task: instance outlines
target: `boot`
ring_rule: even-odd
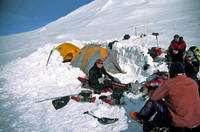
[[[130,112],[130,115],[133,119],[141,124],[143,124],[143,121],[139,118],[137,116],[138,113],[136,112]]]
[[[120,104],[120,100],[122,96],[123,93],[122,93],[118,91],[114,91],[112,95],[111,93],[111,98],[116,104]]]
[[[94,94],[101,94],[101,91],[98,89],[94,89]]]

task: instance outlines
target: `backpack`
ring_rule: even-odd
[[[163,52],[161,48],[157,47],[153,47],[150,49],[148,49],[148,54],[150,54],[150,55],[153,59],[157,57],[158,56],[160,56]]]
[[[188,50],[188,51],[192,51],[197,59],[200,60],[200,47],[195,46],[191,46]]]
[[[168,73],[166,72],[157,72],[149,76],[146,80],[145,86],[149,89],[156,89],[156,88],[161,86],[164,82],[164,81],[168,79]]]

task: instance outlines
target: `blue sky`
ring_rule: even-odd
[[[84,5],[94,0],[0,0],[0,36],[8,35],[13,34],[24,32],[36,29],[49,23],[50,22],[54,21],[59,18]]]

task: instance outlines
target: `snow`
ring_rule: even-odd
[[[80,83],[76,78],[85,76],[79,68],[74,68],[68,63],[62,63],[62,58],[57,51],[54,51],[47,68],[46,63],[50,50],[61,43],[66,42],[70,42],[81,48],[87,43],[107,43],[114,40],[119,40],[119,42],[115,43],[113,48],[118,51],[118,60],[121,67],[128,74],[116,74],[112,76],[117,77],[124,83],[139,81],[140,82],[144,81],[147,77],[158,69],[160,70],[167,71],[166,65],[153,62],[152,58],[147,54],[148,48],[157,45],[155,36],[150,35],[153,32],[159,32],[158,40],[159,44],[162,48],[167,48],[174,34],[178,33],[183,36],[188,46],[195,45],[199,45],[198,35],[200,30],[199,15],[200,10],[198,0],[165,0],[161,1],[155,0],[96,0],[45,26],[33,31],[14,35],[0,37],[1,48],[0,49],[0,110],[0,132],[19,132],[24,131],[41,132],[45,131],[52,132],[58,131],[59,132],[80,132],[95,132],[110,131],[114,132],[123,131],[127,131],[142,132],[142,126],[130,118],[129,113],[132,111],[139,111],[145,102],[142,100],[141,95],[125,94],[125,100],[128,105],[116,106],[111,106],[98,100],[99,95],[94,95],[98,99],[93,103],[81,103],[71,100],[66,106],[59,110],[55,110],[50,101],[36,103],[36,101],[48,98],[73,94],[81,92]],[[97,120],[82,113],[86,111],[92,111],[97,117],[103,117],[120,118],[115,124],[104,125],[99,124]],[[137,27],[137,34],[146,33],[147,37],[141,38],[135,35],[134,27]],[[130,40],[121,40],[125,33],[131,34]],[[150,66],[148,70],[144,72],[143,67],[146,60]]]
[[[1,90],[1,100],[4,100],[1,110],[4,114],[0,117],[3,125],[2,130],[7,131],[20,131],[23,127],[23,131],[103,131],[107,130],[112,131],[119,131],[128,129],[127,121],[131,121],[128,113],[132,110],[140,110],[138,109],[131,109],[133,104],[130,101],[139,103],[137,105],[141,107],[144,101],[139,101],[135,96],[131,95],[133,99],[126,97],[125,99],[128,104],[127,106],[110,106],[97,99],[97,100],[94,104],[90,103],[82,103],[71,101],[62,109],[56,111],[52,106],[51,101],[49,101],[38,103],[34,103],[37,101],[49,97],[53,97],[74,94],[80,92],[81,88],[77,88],[80,84],[76,77],[84,76],[83,72],[76,68],[72,67],[69,63],[62,63],[62,58],[57,51],[54,52],[47,68],[45,63],[50,50],[53,46],[57,46],[59,44],[46,44],[43,48],[39,48],[38,50],[27,57],[26,58],[18,59],[5,66],[1,73],[0,78],[5,78],[6,82]],[[143,73],[147,73],[142,70],[144,60],[141,47],[134,44],[130,41],[125,42],[121,41],[113,48],[118,49],[123,48],[122,53],[118,53],[121,57],[126,59],[119,60],[120,65],[129,73],[123,75],[119,74],[113,76],[119,77],[122,82],[131,82],[137,79],[141,81],[145,80]],[[83,112],[88,110],[93,111],[96,116],[103,117],[114,117],[120,119],[117,123],[104,126],[98,123],[96,119],[83,114]],[[136,126],[132,126],[133,129],[141,130],[141,129],[136,122]],[[98,94],[94,96],[98,98]],[[11,121],[14,117],[15,121]],[[79,46],[84,45],[79,43]],[[136,64],[136,61],[141,62]],[[129,46],[131,42],[131,46]]]

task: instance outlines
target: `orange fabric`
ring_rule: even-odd
[[[106,49],[105,49],[101,47],[94,47],[90,49],[87,49],[85,52],[85,53],[84,57],[82,61],[82,65],[81,65],[80,69],[83,69],[85,65],[88,60],[93,54],[99,50],[100,50],[100,59],[104,59],[104,57],[105,57],[109,54],[106,53]]]
[[[137,112],[130,112],[130,116],[136,121],[142,124],[143,124],[142,120],[137,117]]]
[[[197,126],[200,125],[200,98],[198,90],[198,86],[195,81],[189,78],[188,79],[185,75],[181,75],[165,81],[163,85],[159,87],[153,92],[149,92],[149,97],[153,100],[159,100],[163,98],[165,99],[166,106],[167,106],[170,113],[170,115],[175,126],[180,127],[187,127],[192,128]]]
[[[89,57],[93,55],[92,54],[96,52],[97,49],[98,51],[98,47],[94,47],[94,48],[89,49],[85,51],[85,53],[84,57],[82,61],[82,64],[80,68],[82,70],[84,67]]]
[[[111,53],[113,58],[113,59],[110,65],[109,62],[106,61],[105,65],[104,66],[108,68],[107,70],[112,73],[127,73],[123,71],[122,71],[116,60],[116,56],[115,58],[111,51],[107,50],[105,50],[107,49],[96,45],[91,44],[87,44],[89,45],[86,45],[82,48],[81,48],[79,52],[75,54],[75,55],[71,61],[71,64],[76,67],[79,67],[87,75],[89,71],[87,70],[91,67],[91,63],[87,60],[90,60],[90,57],[92,61],[91,62],[93,63],[95,58],[98,59],[106,60],[107,56],[108,57]],[[112,58],[108,58],[108,59],[112,59]],[[113,70],[112,68],[113,66]],[[114,64],[115,63],[117,64]]]

